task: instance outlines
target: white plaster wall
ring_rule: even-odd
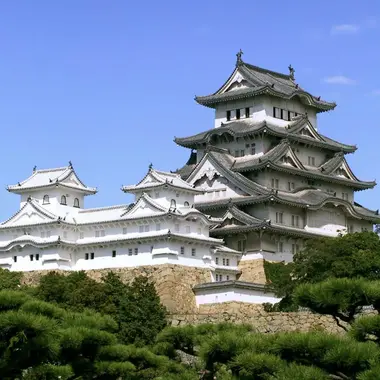
[[[60,187],[56,187],[56,188],[32,191],[28,193],[21,194],[20,198],[20,208],[22,208],[30,195],[34,199],[38,201],[41,205],[49,211],[60,216],[67,214],[67,209],[70,213],[74,213],[78,211],[78,208],[73,207],[75,197],[78,198],[80,207],[82,210],[84,207],[84,196],[82,193],[74,191],[70,189]],[[67,206],[63,206],[60,204],[62,195],[66,195]],[[49,195],[49,204],[43,204],[43,199],[44,195]]]
[[[276,297],[271,293],[264,293],[263,291],[255,290],[243,289],[235,288],[231,286],[230,288],[197,290],[196,298],[196,302],[197,306],[204,304],[220,303],[225,302],[229,302],[233,301],[251,303],[256,304],[269,303],[273,304],[280,301],[280,299]]]

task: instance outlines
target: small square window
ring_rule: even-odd
[[[190,226],[186,226],[186,233],[190,233],[191,231],[191,230]]]
[[[128,250],[128,254],[130,257],[133,253],[133,252],[132,248],[129,248]]]
[[[141,225],[139,227],[139,233],[143,233],[144,231],[144,227],[145,226]]]
[[[223,266],[225,266],[225,258],[222,259]]]
[[[156,231],[157,231],[161,230],[161,226],[158,222],[158,224],[156,224]]]
[[[226,275],[226,279],[228,282],[229,279],[229,275]]]
[[[134,250],[134,254],[137,255],[138,255],[138,248],[135,248]]]
[[[219,262],[219,258],[217,256],[215,259],[215,263],[217,266]]]
[[[243,157],[245,156],[245,150],[241,150],[240,152],[240,156]]]
[[[192,256],[196,256],[196,248],[192,248],[191,253]]]
[[[94,259],[94,255],[93,251],[90,255],[91,260],[93,260]]]
[[[239,157],[239,150],[235,150],[235,154],[234,155],[235,157]]]
[[[86,253],[85,256],[85,260],[89,260],[89,253]]]
[[[229,266],[229,259],[227,257],[226,262],[226,266]]]
[[[180,248],[180,253],[183,255],[185,252],[185,248],[186,247],[182,246]]]
[[[257,144],[253,143],[251,145],[251,154],[254,155],[256,154],[256,145]]]
[[[148,226],[147,224],[145,227],[145,232],[149,232],[150,228],[149,224]]]
[[[99,237],[100,235],[100,231],[95,231],[95,237]]]
[[[116,250],[113,250],[112,252],[112,256],[113,258],[116,257]]]

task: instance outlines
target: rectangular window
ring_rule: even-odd
[[[116,257],[116,250],[113,250],[112,252],[112,256],[113,258]]]
[[[150,228],[149,224],[148,226],[147,224],[145,227],[145,232],[149,232]]]
[[[141,225],[139,227],[139,233],[143,233],[144,231],[144,227],[145,226]]]
[[[281,252],[279,253],[283,252],[283,242],[278,242],[277,245],[277,252]]]
[[[215,278],[216,282],[220,281],[219,280],[219,275],[217,274],[216,273]]]
[[[226,113],[226,117],[227,121],[230,121],[231,119],[231,112],[229,109]]]
[[[196,248],[192,248],[191,253],[192,256],[196,256]]]
[[[250,117],[250,109],[251,108],[247,107],[245,109],[245,117],[248,118]]]
[[[185,248],[186,247],[182,246],[180,248],[180,252],[183,256],[185,253]]]
[[[279,179],[273,178],[272,178],[271,182],[272,188],[277,189],[279,189]]]
[[[84,237],[84,233],[82,232],[81,231],[79,235],[80,239],[83,239]]]
[[[85,260],[89,260],[89,253],[86,253],[85,256]]]
[[[100,235],[100,231],[95,231],[95,237],[99,237]]]
[[[364,232],[368,232],[368,228],[364,227],[361,227],[361,231]]]
[[[282,117],[281,113],[282,113],[280,108],[274,107],[273,108],[273,117],[281,119]]]
[[[297,244],[292,244],[292,253],[293,255],[299,252],[299,245]]]
[[[39,261],[39,254],[36,254],[36,261]]]
[[[343,192],[342,195],[342,199],[348,201],[348,193]]]
[[[251,153],[252,155],[256,154],[256,145],[257,144],[253,143],[251,145]]]
[[[294,182],[288,182],[288,191],[293,191],[295,189],[295,185]]]
[[[234,155],[235,157],[239,157],[239,150],[235,150],[235,154]]]
[[[128,255],[131,256],[132,256],[133,252],[132,248],[129,248],[128,251]]]
[[[186,226],[185,229],[186,233],[190,233],[191,231],[191,230],[190,226]]]
[[[292,215],[291,223],[293,227],[299,227],[299,216],[297,215]]]
[[[93,251],[90,255],[91,260],[95,259],[94,258],[94,253]]]
[[[197,231],[198,234],[202,234],[202,229],[200,228],[198,228]]]
[[[180,225],[179,224],[175,224],[175,232],[179,232],[180,230]]]
[[[282,224],[283,222],[283,212],[276,212],[276,223],[278,223]]]
[[[123,230],[123,234],[127,234],[128,231],[126,227],[124,227]]]
[[[16,264],[17,260],[17,256],[13,256],[13,260]]]
[[[308,157],[308,165],[311,166],[315,166],[315,157],[309,156]]]
[[[34,257],[34,255],[30,255],[30,261],[33,261]]]
[[[217,266],[219,262],[219,258],[217,256],[215,259],[215,263]]]
[[[156,224],[156,231],[157,231],[161,230],[161,226],[158,222],[158,224]]]
[[[225,263],[225,258],[223,258],[222,261],[223,266],[227,265],[225,264],[226,262]]]
[[[51,235],[51,231],[46,231],[45,235],[48,239]]]
[[[292,120],[296,115],[296,113],[292,111],[289,111],[289,120]]]
[[[241,251],[245,251],[246,247],[246,240],[239,240],[238,243],[238,250]]]
[[[239,120],[240,118],[240,109],[236,109],[235,113],[236,111],[236,119]]]
[[[223,279],[223,277],[220,273],[219,275],[219,281],[222,281]]]
[[[229,279],[229,275],[226,275],[226,279],[228,282]]]
[[[347,232],[349,233],[353,233],[354,232],[354,228],[353,225],[348,225],[347,228]]]
[[[240,152],[240,156],[243,157],[245,156],[245,150],[241,150]]]
[[[67,231],[64,231],[63,234],[63,238],[66,239],[67,239],[68,235]]]
[[[45,238],[45,233],[43,230],[40,235],[42,237],[40,238]]]
[[[229,266],[229,259],[227,257],[226,262],[226,266]]]
[[[134,250],[134,254],[137,255],[138,255],[138,248],[135,248]]]
[[[159,198],[160,197],[160,193],[159,192],[155,192],[155,198]]]

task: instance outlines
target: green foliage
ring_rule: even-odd
[[[242,380],[248,380],[252,379],[263,380],[269,379],[271,375],[273,375],[280,371],[284,366],[283,361],[278,357],[274,355],[266,354],[257,354],[247,351],[245,351],[235,357],[232,361],[230,366],[233,374]]]
[[[62,366],[49,364],[43,364],[33,368],[27,369],[23,374],[22,379],[25,380],[57,380],[55,379],[68,380],[70,379],[75,375],[70,365],[66,365]]]
[[[16,290],[20,288],[21,284],[22,272],[11,272],[8,270],[1,268],[0,269],[0,291],[3,290]]]
[[[159,296],[158,296],[153,284],[145,277],[137,277],[126,290],[123,296],[120,300],[120,304],[116,318],[119,324],[119,337],[124,343],[151,344],[154,340],[156,336],[166,325],[166,309],[161,305]]]

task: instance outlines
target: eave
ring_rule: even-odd
[[[50,189],[58,187],[66,188],[77,192],[82,193],[85,195],[92,195],[97,193],[97,189],[95,188],[87,188],[85,189],[72,186],[57,182],[56,183],[52,183],[47,185],[28,187],[23,187],[16,185],[9,186],[5,189],[9,192],[17,194],[22,194],[34,191],[46,189]]]
[[[282,138],[286,138],[291,141],[304,144],[324,148],[336,152],[342,151],[346,153],[352,153],[356,151],[357,147],[353,145],[349,145],[337,142],[331,139],[327,139],[333,142],[323,141],[326,137],[320,134],[321,140],[317,140],[313,138],[290,132],[289,132],[284,127],[282,131],[279,127],[273,127],[267,122],[260,123],[257,127],[253,126],[251,130],[241,132],[232,130],[229,126],[230,125],[238,122],[234,121],[223,125],[222,127],[214,128],[202,133],[193,136],[181,138],[175,138],[174,141],[177,145],[188,148],[194,149],[203,148],[209,144],[212,136],[217,135],[219,136],[226,133],[236,138],[238,137],[253,136],[265,133],[272,136]]]
[[[332,110],[336,107],[336,103],[321,102],[308,93],[302,90],[296,90],[291,94],[285,94],[267,85],[253,88],[245,88],[241,90],[237,90],[219,94],[204,96],[196,96],[195,101],[199,104],[211,108],[216,108],[217,105],[228,101],[234,101],[253,97],[261,95],[267,95],[277,97],[288,100],[298,96],[303,104],[316,108],[318,113]]]
[[[141,192],[163,188],[165,189],[169,188],[174,190],[175,191],[188,193],[195,194],[202,194],[205,192],[202,190],[193,188],[187,188],[179,186],[169,183],[161,183],[157,184],[154,184],[146,186],[124,186],[120,189],[126,193],[131,193],[133,194],[137,192]]]

